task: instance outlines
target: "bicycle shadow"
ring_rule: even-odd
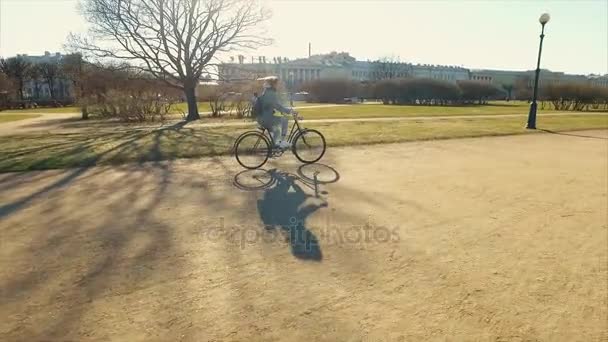
[[[257,207],[261,220],[267,230],[280,229],[287,234],[292,254],[297,258],[307,260],[318,261],[322,261],[322,253],[320,244],[315,234],[306,227],[306,221],[309,216],[320,208],[328,206],[325,201],[315,196],[309,195],[297,184],[295,183],[296,177],[292,175],[278,172],[275,170],[269,170],[275,182],[274,186],[265,190],[262,199],[258,200]]]
[[[319,191],[319,185],[336,182],[339,178],[338,172],[331,167],[323,164],[312,164],[305,167],[299,167],[297,175],[275,169],[269,170],[259,169],[241,171],[234,176],[234,185],[241,190],[254,191],[264,191],[261,197],[257,202],[257,211],[266,230],[278,230],[286,235],[292,254],[297,258],[305,260],[321,261],[323,256],[319,241],[313,232],[307,228],[307,220],[309,216],[321,208],[327,207],[328,203],[320,194],[326,195],[327,191]],[[299,183],[308,187],[314,191],[314,195],[307,193]]]

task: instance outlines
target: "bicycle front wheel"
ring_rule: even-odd
[[[321,159],[325,152],[326,148],[326,144],[324,136],[319,131],[312,129],[306,129],[302,131],[295,137],[293,147],[293,152],[297,159],[304,163],[311,164],[309,163],[314,163]]]
[[[239,164],[245,168],[250,169],[257,169],[264,165],[268,159],[271,153],[270,144],[267,137],[258,132],[248,132],[239,137],[235,145],[235,156]]]

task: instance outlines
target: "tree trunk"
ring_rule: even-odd
[[[33,82],[34,82],[34,97],[37,99],[41,98],[40,97],[40,85],[38,81],[38,80],[35,79]]]
[[[188,114],[186,118],[186,121],[191,121],[200,119],[200,116],[198,112],[196,95],[195,94],[195,86],[187,86],[184,88],[184,92],[187,100],[188,110]]]
[[[20,79],[19,82],[19,89],[18,91],[21,102],[22,101],[24,100],[24,96],[23,92],[24,84],[23,79]]]
[[[49,79],[48,83],[50,95],[53,100],[55,99],[54,84],[54,80],[50,79]]]
[[[85,105],[83,105],[81,109],[82,113],[82,120],[87,120],[89,119],[89,115],[87,106]]]

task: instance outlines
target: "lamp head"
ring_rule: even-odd
[[[539,21],[543,27],[550,19],[550,15],[548,13],[544,13],[540,16]]]

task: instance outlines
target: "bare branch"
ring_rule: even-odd
[[[247,0],[81,0],[81,11],[87,20],[91,24],[88,37],[71,36],[69,47],[101,60],[110,60],[127,62],[137,69],[164,81],[172,86],[183,88],[190,103],[194,88],[203,74],[210,74],[214,66],[212,62],[217,53],[239,49],[254,48],[268,44],[270,40],[263,38],[259,30],[259,24],[269,18],[269,13],[261,10],[255,1]]]

